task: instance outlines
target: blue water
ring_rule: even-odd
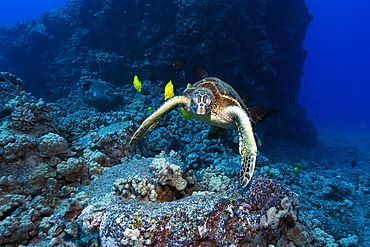
[[[314,17],[308,29],[304,46],[308,51],[308,56],[305,62],[304,73],[299,101],[306,109],[309,118],[313,120],[317,127],[327,128],[332,127],[370,130],[370,67],[370,51],[369,47],[370,41],[369,25],[370,21],[370,2],[366,0],[346,1],[336,1],[306,0],[310,12]]]
[[[350,128],[364,130],[370,130],[370,116],[368,108],[370,107],[370,51],[369,47],[370,39],[369,25],[370,1],[366,0],[344,1],[307,0],[306,4],[314,18],[307,31],[307,36],[303,46],[308,50],[308,56],[305,63],[299,102],[307,111],[308,117],[320,128]],[[0,0],[0,7],[2,14],[0,18],[0,25],[10,25],[23,20],[37,19],[43,11],[49,11],[55,8],[65,6],[67,0],[14,0],[10,1]]]
[[[66,5],[67,0],[0,0],[0,8],[1,12],[0,19],[0,25],[11,25],[17,22],[24,20],[35,20],[39,17],[41,13],[45,11],[49,11],[58,7],[62,7]]]

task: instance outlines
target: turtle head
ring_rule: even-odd
[[[191,111],[196,114],[200,115],[204,115],[209,113],[211,110],[214,104],[214,96],[211,90],[207,88],[201,87],[194,90],[191,96]]]

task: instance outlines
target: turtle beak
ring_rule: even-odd
[[[203,103],[199,103],[196,105],[195,106],[194,112],[195,112],[199,115],[204,115],[208,113],[208,111],[207,106]]]

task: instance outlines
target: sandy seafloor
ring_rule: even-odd
[[[78,91],[72,92],[69,97],[51,105],[57,110],[50,116],[57,121],[40,120],[41,112],[51,112],[41,103],[39,108],[31,107],[40,102],[29,95],[23,99],[17,99],[13,107],[24,106],[35,113],[36,119],[33,123],[33,129],[26,131],[21,130],[14,123],[14,116],[6,116],[2,118],[1,135],[2,152],[13,152],[16,157],[5,156],[0,177],[13,175],[18,180],[24,180],[28,171],[30,183],[37,188],[44,188],[32,196],[42,201],[48,201],[42,197],[51,180],[63,185],[78,186],[78,184],[86,184],[99,177],[103,170],[118,163],[138,158],[137,151],[147,153],[147,157],[152,157],[162,151],[174,150],[188,169],[195,170],[200,177],[208,172],[221,173],[229,184],[238,183],[237,178],[239,159],[236,131],[226,131],[218,139],[209,141],[204,138],[208,128],[206,124],[181,118],[179,111],[175,111],[164,118],[157,128],[147,135],[144,142],[135,150],[128,147],[127,143],[132,133],[143,120],[152,113],[147,107],[157,107],[163,102],[162,95],[164,83],[144,94],[138,92],[130,85],[115,89],[115,93],[123,97],[122,103],[113,111],[101,113],[85,103]],[[370,130],[349,128],[335,129],[318,129],[319,144],[315,145],[307,145],[282,138],[261,136],[262,143],[259,149],[260,153],[255,174],[274,180],[298,194],[300,203],[298,221],[306,226],[312,240],[312,246],[368,246],[370,239]],[[31,222],[28,226],[32,241],[25,245],[36,246],[43,230],[44,245],[52,240],[56,233],[50,233],[54,225],[45,223],[60,211],[61,206],[56,206],[43,213],[41,209],[34,206],[33,198],[20,197],[8,207],[7,200],[1,201],[3,214],[0,230],[16,240],[30,237],[16,233],[17,225],[24,218],[31,217],[33,222],[44,222],[45,226],[34,229]],[[61,152],[41,148],[44,138],[49,132],[57,133],[61,142],[67,143],[68,151]],[[6,191],[23,191],[18,187],[28,182],[20,181],[12,186],[2,178],[1,183],[2,195],[12,194]],[[55,193],[56,197],[50,200],[62,206],[75,191],[64,191]],[[84,170],[73,171],[81,161],[86,161],[88,172]],[[225,191],[220,184],[218,188],[211,187],[214,193]],[[266,128],[273,123],[273,115],[264,124]],[[16,209],[22,206],[25,212],[31,211],[26,216]],[[15,152],[5,149],[6,145],[12,146]],[[208,190],[207,183],[203,183],[203,192]],[[28,146],[22,146],[22,142],[30,142]],[[69,170],[68,164],[77,165]],[[36,209],[42,212],[36,216]],[[42,170],[41,164],[48,168]],[[151,89],[150,81],[146,86]],[[293,168],[298,166],[298,172]],[[10,244],[6,246],[18,246]]]

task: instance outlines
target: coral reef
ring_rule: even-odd
[[[55,179],[51,178],[47,182],[45,188],[41,194],[33,198],[17,194],[2,195],[2,207],[5,211],[6,216],[2,216],[3,219],[0,224],[0,244],[6,246],[17,246],[27,244],[37,236],[52,236],[56,238],[60,235],[64,235],[63,231],[66,231],[73,226],[73,220],[85,206],[84,200],[80,201],[77,197],[73,198],[72,192],[78,190],[72,186],[58,184]],[[62,201],[61,198],[65,198],[67,194],[72,196],[66,201]],[[55,240],[51,239],[50,244]]]
[[[183,177],[183,171],[182,171],[180,166],[173,164],[169,163],[165,158],[155,158],[150,166],[153,171],[157,183],[164,185],[168,185],[172,186],[176,188],[176,190],[180,191],[185,189],[187,185],[187,181]]]
[[[220,166],[214,167],[216,166],[210,166],[212,167],[207,167],[207,168],[195,173],[198,178],[200,188],[205,191],[216,192],[222,192],[226,191],[230,184],[231,180],[227,175],[224,168]]]
[[[87,184],[90,179],[93,179],[97,177],[104,171],[104,167],[110,166],[109,159],[102,153],[98,151],[92,151],[89,149],[85,149],[82,155],[78,158],[72,157],[58,164],[56,168],[58,173],[62,174],[66,179],[68,181],[73,182],[79,180],[83,180],[83,176]]]
[[[3,82],[9,82],[13,84],[18,90],[22,90],[24,85],[23,84],[23,80],[13,74],[9,72],[0,72],[0,81]]]
[[[18,96],[12,100],[8,101],[6,105],[7,108],[11,109],[11,115],[10,113],[11,120],[10,127],[16,130],[23,132],[32,132],[49,133],[50,131],[59,132],[59,128],[53,120],[56,113],[54,108],[50,105],[41,100],[35,100],[31,99],[25,95],[23,98]]]
[[[142,210],[145,214],[126,213],[127,222],[122,221],[120,230],[115,231],[127,245],[159,243],[166,241],[162,234],[167,234],[169,241],[184,243],[184,235],[191,239],[189,244],[215,244],[220,238],[230,244],[243,245],[254,238],[278,246],[361,246],[369,236],[354,227],[360,224],[365,226],[370,211],[358,203],[364,205],[369,193],[370,178],[351,166],[346,169],[334,170],[332,164],[340,164],[354,154],[361,169],[368,159],[365,144],[360,151],[360,145],[349,146],[329,136],[324,136],[320,141],[329,147],[336,143],[338,149],[329,149],[335,156],[328,158],[321,148],[297,146],[299,150],[283,148],[292,144],[288,141],[275,143],[263,135],[260,139],[260,151],[258,155],[256,173],[277,182],[256,177],[247,191],[237,190],[238,183],[236,177],[240,166],[236,132],[227,130],[216,139],[206,140],[207,126],[202,123],[182,118],[180,112],[172,112],[140,143],[134,146],[127,145],[134,130],[151,112],[147,108],[148,104],[156,109],[162,102],[162,87],[145,80],[142,88],[153,88],[145,95],[138,92],[131,86],[113,87],[115,91],[120,93],[122,105],[115,106],[116,112],[102,112],[85,102],[78,87],[68,97],[55,104],[45,103],[22,91],[14,90],[4,106],[12,110],[21,106],[30,110],[35,116],[33,127],[27,131],[16,129],[9,115],[3,118],[0,133],[0,178],[1,208],[0,245],[56,246],[60,245],[79,246],[91,245],[105,238],[104,229],[110,225],[109,217],[119,212],[114,210],[117,205],[135,212]],[[199,218],[191,219],[189,207],[201,206]],[[295,195],[277,183],[285,185],[300,195],[299,216],[297,212],[298,203]],[[213,230],[223,221],[228,227],[226,232]],[[179,232],[165,230],[171,225]],[[183,226],[188,226],[188,232],[183,233]],[[299,161],[299,171],[293,170]],[[278,195],[267,202],[265,198]],[[184,213],[176,216],[180,208]]]
[[[319,132],[320,146],[307,146],[286,138],[293,136],[311,143],[316,140],[316,133],[296,99],[305,53],[301,45],[310,17],[302,1],[234,1],[169,1],[147,4],[142,1],[103,1],[69,0],[66,8],[44,13],[39,20],[0,28],[0,53],[0,65],[25,79],[25,87],[37,96],[59,101],[49,104],[23,90],[23,81],[9,72],[0,72],[0,246],[98,246],[113,246],[156,246],[160,245],[211,246],[338,246],[366,246],[370,241],[370,216],[369,135]],[[192,79],[189,67],[195,63],[204,66],[210,74],[220,77],[234,86],[241,94],[248,93],[260,104],[279,109],[277,115],[255,126],[259,144],[256,173],[250,186],[243,190],[239,186],[237,176],[240,166],[236,131],[228,130],[211,140],[206,139],[208,128],[206,124],[182,118],[179,111],[170,112],[139,144],[130,147],[129,142],[134,129],[163,102],[163,88],[168,79],[173,79],[177,95]],[[181,72],[173,70],[171,63],[180,57],[186,59]],[[142,81],[142,91],[138,92],[130,83],[136,73]]]
[[[114,187],[115,195],[119,196],[126,199],[135,199],[139,198],[140,201],[157,201],[157,192],[156,192],[154,184],[151,183],[146,179],[141,178],[137,176],[133,177],[129,177],[128,179],[117,179],[114,183]]]
[[[247,94],[253,97],[255,103],[280,110],[279,114],[274,116],[276,123],[264,132],[277,135],[281,133],[309,142],[315,141],[316,134],[313,125],[307,118],[304,109],[297,103],[303,64],[307,53],[302,46],[306,30],[312,18],[303,1],[289,0],[281,4],[279,0],[264,1],[260,0],[242,1],[209,1],[201,0],[152,2],[149,7],[145,1],[115,0],[106,2],[85,0],[74,0],[67,3],[66,7],[43,13],[37,21],[18,23],[12,26],[0,27],[0,43],[4,44],[0,49],[0,63],[3,68],[16,74],[29,83],[26,88],[37,96],[53,101],[67,96],[81,78],[85,78],[81,84],[87,94],[82,100],[102,111],[111,111],[119,101],[108,82],[115,85],[130,84],[134,75],[144,79],[168,81],[172,79],[176,87],[181,87],[181,83],[197,81],[192,72],[194,65],[206,68],[209,75],[219,77],[239,90],[241,95]],[[181,75],[171,65],[180,58],[186,60]]]
[[[81,77],[78,85],[79,89],[79,93],[81,93],[83,100],[89,105],[94,107],[100,111],[104,112],[114,110],[119,102],[120,95],[116,93],[114,89],[105,82],[99,79]]]
[[[15,161],[24,158],[31,152],[36,150],[37,148],[37,143],[30,137],[24,134],[10,134],[9,132],[5,131],[1,131],[0,140],[0,146],[2,150],[0,154],[0,162],[4,162]]]
[[[33,128],[33,126],[35,123],[35,116],[33,112],[29,109],[23,106],[19,106],[15,108],[11,114],[12,122],[13,120],[13,125],[15,129],[24,131],[28,131]]]
[[[38,148],[39,150],[39,155],[42,157],[50,157],[58,155],[64,155],[69,156],[73,155],[68,148],[68,144],[66,140],[61,136],[57,134],[51,133],[44,135],[39,138]]]

